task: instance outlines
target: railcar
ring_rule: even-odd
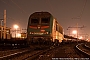
[[[48,12],[35,12],[31,14],[28,21],[27,32],[27,39],[29,44],[32,43],[40,43],[38,42],[42,43],[49,42],[47,43],[51,42],[54,42],[59,43],[57,42],[62,42],[62,41],[64,38],[63,32],[63,28],[53,16],[53,15]]]

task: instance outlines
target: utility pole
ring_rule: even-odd
[[[4,10],[4,39],[6,39],[6,10]]]
[[[70,29],[67,28],[68,31],[69,29],[69,37],[70,35]]]
[[[78,28],[84,28],[84,26],[82,26],[78,27],[78,22],[76,27],[68,27],[68,29],[75,28],[77,29],[77,40],[78,38]]]
[[[77,40],[78,38],[78,28],[82,28],[83,27],[78,27],[78,22],[77,24]]]

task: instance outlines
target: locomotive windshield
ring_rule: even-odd
[[[32,18],[31,20],[31,24],[39,24],[39,19],[37,18]]]
[[[41,18],[41,24],[49,24],[50,21],[49,18]]]
[[[31,18],[31,24],[45,24],[45,25],[50,23],[50,18],[45,18],[41,17],[43,18]]]

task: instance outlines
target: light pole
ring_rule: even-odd
[[[76,27],[67,27],[70,28],[76,28],[77,30],[77,39],[78,41],[78,36],[79,32],[78,34],[78,28],[84,28],[84,26],[78,27],[78,22]]]
[[[18,27],[19,29],[19,26],[15,24],[14,26],[15,30],[15,37],[16,39],[17,29]]]
[[[2,25],[3,19],[0,19],[1,25],[1,40],[2,38],[2,31],[3,33],[2,29]]]
[[[77,31],[75,30],[74,30],[71,32],[77,36]],[[78,38],[79,37],[77,37],[77,38]]]
[[[70,35],[70,29],[66,29],[69,30],[69,37]]]

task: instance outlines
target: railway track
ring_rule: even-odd
[[[8,51],[0,51],[0,60],[3,59],[4,60],[5,59],[9,59],[15,57],[17,55],[22,54],[29,51],[29,48],[24,48],[20,49],[8,50],[10,51],[6,50]]]
[[[42,50],[37,50],[30,52],[32,53],[25,54],[20,57],[16,58],[15,60],[19,59],[24,60],[34,60],[38,58],[43,54],[47,53],[48,51],[52,51],[50,50],[57,48],[52,46],[50,48]]]
[[[10,53],[8,53],[8,50],[7,52],[8,54],[2,55],[0,58],[0,60],[10,59],[13,60],[18,60],[16,59],[20,60],[18,59],[22,60],[26,60],[30,59],[30,60],[35,58],[44,53],[54,48],[54,47],[46,49],[42,50],[38,50],[37,48],[37,50],[33,48],[34,49],[29,49],[31,48],[24,50],[20,51],[20,50],[16,52]],[[3,52],[3,54],[4,54],[4,53]]]
[[[83,44],[79,44],[76,46],[76,44],[74,45],[72,44],[71,46],[71,44],[67,46],[66,45],[62,46],[62,45],[58,47],[52,46],[51,46],[47,48],[46,49],[44,45],[44,49],[41,49],[40,47],[40,49],[32,47],[33,48],[27,48],[26,50],[26,47],[24,51],[24,49],[18,50],[16,52],[14,51],[10,51],[10,54],[9,52],[8,54],[9,51],[4,51],[6,52],[1,53],[0,54],[4,54],[5,55],[1,55],[0,58],[0,60],[35,60],[35,59],[37,60],[42,59],[40,60],[45,59],[43,60],[48,59],[50,60],[50,57],[52,59],[54,57],[64,57],[73,58],[78,57],[80,56],[75,53],[76,51],[74,51],[74,47],[75,45],[76,47],[80,52],[79,53],[79,54],[83,53],[81,54],[85,56],[80,58],[85,58],[83,57],[87,58],[90,57],[90,48],[88,48],[88,46]],[[4,53],[8,53],[6,54]],[[63,48],[60,48],[61,47]]]
[[[76,45],[76,47],[85,57],[90,58],[90,47],[89,47],[83,43]]]
[[[9,50],[0,51],[0,57],[4,56],[15,53],[20,51],[24,51],[28,48],[23,48],[19,49],[15,49]]]

